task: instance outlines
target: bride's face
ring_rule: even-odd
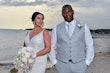
[[[35,18],[34,23],[34,25],[36,25],[40,27],[42,26],[44,18],[42,14],[38,14]]]

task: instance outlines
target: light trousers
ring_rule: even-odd
[[[86,73],[87,66],[85,62],[85,60],[81,61],[77,63],[75,63],[69,62],[65,63],[58,60],[57,65],[56,63],[55,68],[57,72],[58,73]]]

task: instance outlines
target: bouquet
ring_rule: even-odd
[[[16,69],[18,70],[18,73],[26,73],[31,69],[33,64],[35,60],[36,55],[33,48],[29,47],[25,47],[21,48],[18,52],[18,54],[14,62],[15,68]]]

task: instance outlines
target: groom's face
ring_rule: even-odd
[[[62,11],[62,16],[63,16],[65,21],[70,22],[74,19],[73,17],[74,11],[68,7],[65,7]]]

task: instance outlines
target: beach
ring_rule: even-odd
[[[19,48],[20,49],[23,45],[25,36],[28,30],[16,30],[4,29],[0,29],[0,73],[10,73],[10,69],[14,68],[13,67],[13,62],[17,54]],[[110,66],[110,36],[95,36],[93,37],[94,45],[95,57],[93,62],[91,64],[87,69],[87,73],[110,73],[110,68],[109,70]],[[48,61],[46,71],[46,73],[56,73],[56,72],[50,61]]]

